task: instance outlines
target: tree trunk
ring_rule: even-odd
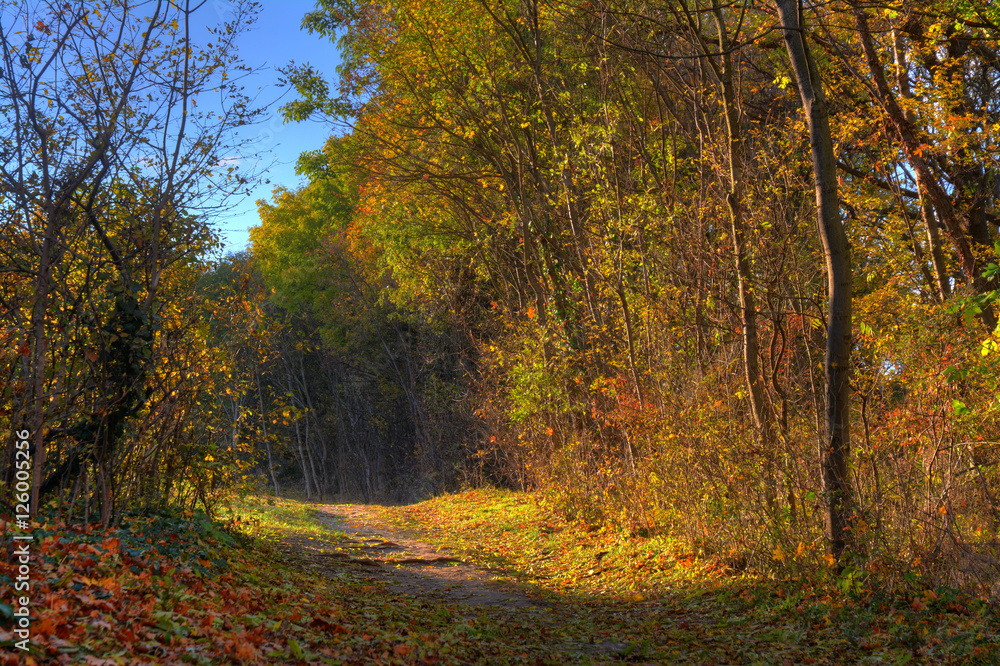
[[[298,452],[302,468],[306,491],[306,497],[307,501],[311,501],[312,497],[311,490],[310,477],[308,471],[308,463],[303,449],[298,417],[295,418],[295,429]]]
[[[915,177],[919,199],[919,206],[924,223],[933,270],[933,286],[936,290],[938,298],[942,301],[946,300],[950,294],[950,287],[944,253],[941,244],[938,223],[933,209],[925,193],[927,189],[920,172],[916,170]],[[893,30],[893,47],[897,86],[901,97],[905,99],[913,98],[909,75],[909,67],[899,31]],[[913,112],[907,112],[906,117],[909,122],[914,122],[915,118]]]
[[[263,403],[261,381],[259,367],[256,374],[260,415],[262,426],[262,432],[267,456],[269,476],[273,484],[275,497],[279,497],[279,488],[275,473],[272,453],[267,430],[267,418]]]
[[[305,452],[309,465],[314,488],[316,492],[318,501],[323,502],[323,494],[316,468],[313,453],[313,448],[310,442],[309,434],[310,430],[310,421],[309,414],[306,414],[304,432]]]
[[[739,114],[737,107],[732,59],[730,53],[731,46],[726,30],[723,10],[717,0],[712,1],[718,32],[718,47],[721,54],[721,67],[715,62],[709,61],[722,87],[722,98],[726,121],[729,187],[727,202],[730,214],[730,226],[736,270],[743,344],[744,369],[754,424],[759,434],[768,486],[768,504],[773,510],[774,496],[773,464],[776,438],[774,417],[766,399],[760,367],[760,349],[757,322],[757,309],[746,245],[745,207],[742,189],[743,177],[742,171],[743,145]]]
[[[34,448],[31,495],[29,510],[30,517],[35,518],[38,511],[46,454],[44,431],[45,427],[45,372],[47,357],[47,342],[45,334],[45,324],[51,276],[51,260],[57,225],[55,211],[49,211],[46,223],[45,235],[42,241],[42,249],[36,286],[36,293],[32,316],[32,326],[34,337],[33,390],[34,404],[34,426],[33,430]]]
[[[312,452],[308,442],[308,417],[307,415],[306,443],[312,467],[314,482],[320,501],[324,499],[324,486],[329,489],[329,481],[326,469],[327,451],[326,440],[319,421],[318,414],[313,405],[304,366],[304,352],[299,357],[299,365],[302,393],[305,397],[305,405],[316,426],[315,430],[321,449],[322,454],[320,457],[323,474],[323,486],[320,485],[320,478],[315,469]]]
[[[813,163],[819,232],[823,244],[828,281],[829,312],[824,370],[826,382],[826,401],[824,419],[824,436],[819,453],[822,483],[824,519],[828,553],[839,560],[849,542],[849,518],[854,504],[847,471],[850,452],[850,357],[852,342],[852,279],[850,251],[839,208],[837,175],[827,105],[819,73],[808,47],[801,18],[801,5],[795,0],[774,0],[808,125]]]

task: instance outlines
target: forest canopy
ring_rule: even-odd
[[[389,1],[321,0],[302,25],[340,51],[337,72],[290,64],[283,73],[296,98],[281,108],[286,120],[325,119],[331,136],[299,159],[302,186],[278,188],[262,202],[248,251],[214,261],[211,207],[252,180],[232,165],[240,128],[261,113],[241,92],[234,36],[253,22],[253,3],[241,3],[200,51],[188,42],[189,4],[104,2],[89,10],[1,5],[0,291],[3,307],[4,502],[13,499],[16,430],[33,434],[33,508],[47,503],[69,520],[97,516],[107,527],[132,507],[182,505],[209,510],[234,486],[321,500],[410,501],[465,486],[492,485],[537,492],[551,509],[585,524],[674,537],[732,567],[859,570],[895,581],[913,570],[954,586],[992,586],[1000,573],[998,243],[1000,192],[1000,9],[985,1],[913,0],[886,2],[517,0]],[[227,104],[220,114],[192,103],[199,92],[221,91]]]
[[[315,197],[355,197],[347,218],[291,270],[319,277],[311,299],[313,316],[341,324],[325,331],[324,346],[360,341],[356,317],[380,312],[398,333],[380,335],[378,345],[404,394],[417,451],[460,464],[463,478],[539,490],[557,510],[581,520],[685,536],[698,551],[765,568],[793,560],[898,573],[920,568],[957,584],[983,583],[996,573],[997,373],[997,156],[1000,13],[988,3],[908,2],[617,2],[461,1],[442,6],[403,0],[390,3],[320,2],[303,26],[337,44],[343,61],[333,80],[308,65],[285,72],[300,97],[283,108],[289,120],[326,117],[338,138],[301,162],[311,185],[265,205],[252,252],[270,266],[279,215],[311,220],[297,210]],[[441,386],[462,397],[441,403]]]

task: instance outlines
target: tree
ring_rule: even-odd
[[[922,130],[913,104],[909,81],[911,66],[898,27],[894,32],[893,48],[897,62],[898,94],[890,88],[882,60],[877,50],[867,10],[858,2],[850,2],[851,9],[870,83],[867,90],[888,126],[913,175],[921,205],[937,281],[942,296],[951,291],[943,276],[937,241],[937,220],[941,220],[950,238],[964,276],[977,294],[982,295],[996,288],[996,284],[984,276],[988,256],[994,251],[989,224],[997,219],[989,212],[985,193],[995,188],[996,174],[983,165],[984,139],[990,128],[989,115],[997,115],[990,103],[992,95],[986,91],[997,78],[997,51],[987,42],[971,50],[970,43],[975,36],[960,27],[962,18],[970,20],[980,28],[997,28],[996,24],[978,12],[959,12],[938,45],[926,25],[935,19],[952,21],[952,9],[925,17],[910,16],[903,28],[917,48],[928,77],[936,86],[934,97],[947,112],[948,124],[931,132]],[[984,327],[992,334],[998,323],[991,303],[980,297],[977,308]],[[900,102],[900,98],[908,102],[909,113]]]
[[[368,299],[365,310],[391,300],[418,314],[452,312],[470,346],[468,385],[490,437],[476,445],[490,457],[509,462],[505,478],[539,488],[569,515],[686,532],[695,547],[716,553],[743,553],[766,568],[783,561],[790,545],[798,558],[844,562],[848,549],[859,557],[916,559],[946,542],[990,549],[984,535],[996,510],[987,467],[976,443],[994,441],[997,423],[985,368],[967,368],[975,336],[948,309],[980,310],[988,327],[996,269],[987,266],[995,221],[997,104],[996,11],[974,3],[955,6],[934,0],[877,7],[839,0],[813,8],[802,3],[472,0],[440,7],[412,0],[381,3],[328,0],[306,18],[305,27],[338,40],[344,56],[337,88],[308,68],[290,75],[302,98],[286,107],[289,118],[331,113],[353,143],[344,163],[360,186],[350,237],[368,243],[381,300]],[[951,519],[955,492],[988,512]],[[916,510],[930,528],[918,535],[909,517]],[[966,407],[966,393],[990,406]],[[852,440],[852,417],[865,427]],[[985,415],[974,428],[968,414]]]
[[[838,559],[848,545],[851,513],[853,503],[848,474],[850,455],[850,378],[852,339],[852,278],[850,250],[840,213],[837,189],[837,172],[830,127],[829,112],[821,76],[806,40],[808,35],[799,0],[774,0],[809,130],[816,198],[817,219],[824,250],[828,283],[828,313],[826,354],[823,363],[826,386],[825,395],[824,434],[819,453],[822,483],[825,530],[829,554]]]
[[[206,214],[245,187],[247,180],[229,160],[239,148],[234,132],[259,114],[238,86],[246,69],[238,59],[234,38],[254,20],[254,2],[238,2],[231,21],[212,30],[211,48],[197,50],[191,38],[193,16],[205,4],[111,1],[85,4],[4,2],[0,8],[0,106],[6,126],[0,138],[0,190],[4,196],[1,223],[7,238],[15,239],[6,249],[4,270],[31,280],[35,286],[28,315],[16,325],[30,337],[31,364],[20,369],[31,390],[14,394],[15,421],[30,423],[35,445],[31,510],[37,512],[49,448],[57,441],[74,441],[49,485],[65,482],[65,474],[79,467],[81,458],[94,461],[102,490],[102,518],[106,524],[112,514],[113,463],[126,421],[140,410],[158,320],[166,303],[160,298],[165,272],[195,258],[212,241]],[[95,362],[70,378],[54,364],[53,344],[65,330],[83,331],[83,322],[92,334],[65,343],[68,354],[83,354],[82,343],[96,350]],[[219,94],[219,106],[206,104],[209,96]],[[74,391],[61,384],[71,380]]]
[[[391,272],[378,265],[378,253],[359,225],[357,173],[352,171],[356,137],[329,140],[323,150],[304,155],[299,165],[310,181],[296,191],[276,189],[272,202],[259,201],[261,224],[251,230],[252,262],[257,266],[271,295],[267,308],[273,323],[274,360],[264,365],[261,379],[266,413],[272,415],[271,433],[283,435],[293,456],[284,467],[289,476],[295,468],[309,498],[336,495],[365,498],[414,498],[429,489],[451,488],[456,481],[456,458],[461,459],[461,443],[456,435],[467,415],[464,403],[454,404],[456,354],[446,318],[416,309],[398,289]],[[380,214],[388,222],[395,212],[386,207]]]

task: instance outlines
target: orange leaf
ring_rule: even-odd
[[[256,660],[257,655],[256,648],[251,644],[245,641],[238,641],[234,651],[234,656],[239,659],[250,661]]]
[[[52,620],[51,615],[47,615],[42,617],[33,628],[33,633],[44,636],[55,634],[56,626]]]
[[[114,537],[110,537],[105,539],[102,544],[103,549],[108,552],[112,554],[117,554],[120,550],[121,542],[119,538]]]

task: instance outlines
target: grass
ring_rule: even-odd
[[[344,535],[333,531],[314,519],[315,508],[309,504],[298,500],[277,498],[268,496],[252,496],[242,499],[233,499],[225,504],[219,514],[219,518],[226,527],[227,531],[243,535],[262,542],[271,544],[292,538],[321,540]]]
[[[456,664],[478,659],[483,648],[505,655],[510,647],[493,645],[487,628],[449,622],[450,614],[392,594],[387,589],[319,564],[304,551],[289,545],[303,539],[320,542],[337,537],[311,519],[312,508],[296,501],[264,503],[235,508],[222,526],[197,515],[173,514],[131,520],[126,528],[108,533],[39,524],[33,531],[36,545],[32,586],[32,643],[30,653],[16,651],[9,605],[0,607],[0,660],[6,663],[83,663],[96,664],[175,663],[211,664],[254,663],[392,664]],[[15,565],[4,562],[0,573],[5,600],[11,597]],[[235,540],[219,529],[224,527],[236,535]]]

